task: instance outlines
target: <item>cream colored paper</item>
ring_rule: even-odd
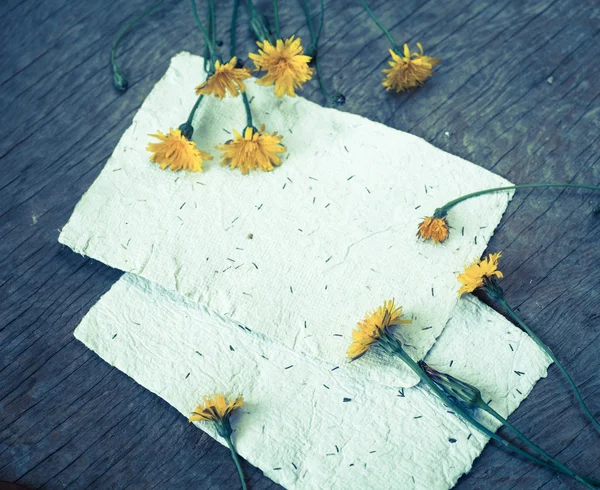
[[[348,378],[341,369],[332,371],[328,365],[297,353],[272,340],[210,313],[203,307],[134,275],[127,274],[87,313],[74,335],[104,359],[165,400],[187,417],[202,397],[215,391],[243,395],[247,403],[233,419],[234,441],[241,455],[275,481],[290,489],[444,489],[452,487],[483,449],[486,439],[463,423],[425,389],[418,387],[397,390],[367,381],[359,375],[363,360],[356,361],[356,379]],[[450,321],[426,361],[431,365],[477,385],[500,413],[506,416],[517,407],[541,376],[545,376],[548,360],[528,337],[495,312],[474,298],[467,297],[459,301]],[[197,425],[216,438],[209,423]]]
[[[414,323],[401,334],[409,352],[416,360],[424,357],[442,331],[456,303],[456,276],[466,262],[480,256],[507,206],[508,194],[489,195],[463,203],[450,213],[452,236],[442,247],[419,242],[414,234],[421,219],[449,200],[474,190],[508,184],[506,180],[434,147],[422,139],[349,113],[323,108],[300,97],[276,99],[271,88],[247,84],[256,126],[265,123],[268,131],[279,131],[288,150],[283,165],[271,173],[257,172],[245,176],[220,166],[215,146],[231,138],[231,129],[244,130],[245,118],[241,97],[218,101],[209,97],[202,102],[194,123],[197,146],[214,154],[215,160],[206,164],[204,173],[162,171],[149,161],[148,134],[181,125],[195,101],[194,86],[203,81],[203,59],[184,52],[174,57],[169,70],[147,98],[95,183],[80,201],[59,240],[80,253],[161,284],[218,313],[282,343],[293,350],[324,361],[329,366],[353,372],[356,366],[344,364],[350,329],[368,310],[395,296]],[[411,386],[418,380],[399,361],[382,365],[380,357],[366,355],[359,375],[388,385]]]

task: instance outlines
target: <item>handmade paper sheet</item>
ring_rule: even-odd
[[[428,391],[419,386],[400,390],[370,382],[357,372],[353,379],[323,363],[293,351],[263,335],[251,332],[170,291],[131,274],[125,274],[89,312],[75,332],[76,337],[110,363],[165,400],[187,417],[202,397],[215,391],[242,394],[247,402],[233,421],[235,444],[241,455],[264,472],[268,477],[288,488],[373,489],[444,489],[452,487],[463,473],[467,473],[486,442],[486,438],[462,422]],[[459,301],[445,330],[426,359],[429,364],[478,386],[497,411],[505,416],[515,410],[541,376],[545,376],[549,360],[525,334],[472,296]],[[198,424],[205,431],[217,438],[210,424]]]
[[[194,87],[204,79],[202,58],[184,52],[173,58],[170,68],[145,101],[96,182],[84,196],[60,236],[60,241],[78,252],[156,282],[244,326],[278,340],[291,349],[353,372],[357,367],[343,363],[352,328],[366,312],[394,296],[414,322],[401,333],[407,350],[416,360],[424,357],[440,334],[458,300],[456,276],[466,262],[480,256],[506,208],[509,194],[488,195],[462,204],[449,214],[454,230],[443,247],[419,242],[415,235],[420,219],[451,199],[479,189],[509,184],[506,180],[436,148],[421,139],[355,115],[327,109],[298,97],[277,99],[270,88],[247,83],[255,121],[283,134],[287,149],[282,166],[268,173],[258,171],[246,176],[219,165],[215,146],[231,138],[232,128],[242,131],[246,122],[241,98],[204,99],[196,116],[194,138],[200,148],[211,152],[216,159],[206,164],[204,174],[164,171],[150,161],[145,147],[157,130],[167,131],[185,121],[195,101]],[[381,360],[369,353],[360,368],[361,375],[388,385],[413,386],[418,380],[398,361]]]

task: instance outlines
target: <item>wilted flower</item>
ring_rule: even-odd
[[[267,40],[256,43],[260,47],[258,54],[249,53],[249,57],[253,60],[257,71],[264,71],[268,72],[261,78],[256,83],[267,86],[275,85],[275,94],[279,97],[286,95],[293,97],[296,89],[301,87],[305,82],[311,79],[314,71],[309,65],[311,57],[304,55],[300,39],[293,36],[285,40],[277,39],[274,46]]]
[[[207,80],[201,84],[197,86],[195,90],[197,95],[213,95],[217,98],[221,99],[225,97],[228,91],[232,97],[247,90],[243,81],[251,76],[249,68],[236,68],[237,58],[233,57],[227,64],[222,64],[218,59],[215,63],[215,72],[209,76]]]
[[[271,171],[276,166],[281,165],[281,160],[278,154],[286,151],[286,148],[280,143],[283,138],[276,133],[265,133],[263,124],[259,130],[252,127],[246,127],[243,136],[233,129],[234,139],[224,144],[217,146],[217,149],[223,152],[221,165],[228,165],[232,168],[240,168],[243,175],[254,169],[259,169],[265,171]]]
[[[173,171],[184,170],[188,170],[198,172],[202,172],[203,162],[213,158],[211,155],[198,149],[195,143],[184,136],[180,129],[171,129],[168,134],[164,134],[160,131],[155,134],[149,135],[160,140],[158,143],[148,143],[146,150],[153,153],[150,158],[152,162],[160,164],[160,168],[164,170],[169,166]]]
[[[417,234],[418,237],[424,240],[432,239],[436,243],[444,242],[449,237],[449,226],[446,217],[427,217],[419,224],[419,228]]]
[[[389,62],[390,68],[382,70],[386,75],[382,83],[387,91],[394,91],[397,93],[423,85],[426,79],[432,76],[432,69],[439,63],[439,59],[423,55],[422,45],[418,43],[419,52],[410,52],[408,44],[404,44],[403,52],[403,56],[401,56],[390,49],[392,60]]]

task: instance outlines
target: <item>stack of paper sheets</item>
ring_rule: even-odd
[[[187,415],[203,395],[216,391],[240,394],[248,401],[236,423],[235,442],[242,455],[287,488],[388,488],[396,480],[399,488],[449,488],[468,469],[486,442],[417,384],[418,380],[400,361],[371,352],[352,364],[344,359],[354,325],[370,310],[393,296],[413,323],[398,329],[409,353],[477,385],[505,416],[516,408],[548,366],[547,358],[517,329],[474,298],[458,301],[456,276],[465,263],[482,254],[510,199],[507,194],[488,195],[460,205],[449,215],[454,230],[443,247],[419,242],[414,234],[421,217],[461,194],[508,183],[490,172],[437,149],[418,138],[351,114],[324,108],[300,98],[275,98],[270,88],[247,84],[255,121],[283,134],[287,152],[283,165],[269,173],[257,172],[244,176],[219,165],[215,146],[229,139],[232,129],[243,130],[245,119],[241,98],[203,101],[196,116],[194,138],[199,147],[215,155],[203,174],[163,171],[150,162],[145,147],[151,134],[185,122],[195,99],[193,88],[203,79],[202,58],[183,53],[175,57],[167,73],[150,94],[95,183],[83,197],[59,239],[74,250],[128,272],[89,313],[75,335],[110,362]]]

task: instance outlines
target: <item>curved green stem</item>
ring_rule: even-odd
[[[193,119],[196,111],[202,100],[204,96],[202,93],[201,95],[199,95],[192,109],[186,122],[188,124],[192,124]]]
[[[191,0],[191,3],[194,19],[200,31],[204,38],[207,47],[210,53],[212,64],[217,58],[216,49],[212,42],[211,37],[199,18],[196,2],[196,0]]]
[[[281,39],[281,36],[279,22],[279,17],[278,0],[273,0],[274,19],[274,23],[275,35],[277,39]]]
[[[119,88],[124,91],[127,87],[126,78],[122,75],[116,62],[116,50],[121,40],[125,35],[128,32],[140,21],[159,7],[165,0],[159,0],[152,5],[146,10],[123,28],[118,34],[112,46],[111,50],[110,61],[114,76],[120,75],[122,78],[121,82],[124,86]]]
[[[600,430],[600,424],[591,412],[584,401],[577,386],[560,361],[556,357],[549,347],[523,322],[512,308],[511,308],[503,297],[497,300],[506,310],[509,314],[518,324],[534,341],[552,360],[561,372],[571,387],[578,402],[586,415],[595,427],[596,429]]]
[[[229,448],[238,472],[243,490],[247,490],[247,486],[246,486],[244,474],[241,466],[237,452],[234,447],[230,436],[225,438],[225,439]]]
[[[396,54],[401,55],[402,52],[396,43],[394,39],[390,33],[383,25],[368,6],[365,0],[360,0],[363,6],[371,18],[375,23],[382,31],[388,39],[393,49]]]
[[[435,217],[444,217],[451,208],[457,204],[468,199],[486,194],[498,192],[528,188],[575,188],[599,191],[600,187],[571,184],[553,184],[529,184],[517,185],[493,188],[479,191],[464,195],[447,203],[435,211]]]
[[[518,454],[532,462],[552,470],[565,474],[572,475],[561,468],[559,468],[552,464],[536,457],[526,452],[510,442],[488,429],[476,420],[463,409],[452,401],[427,375],[419,366],[404,350],[397,340],[397,346],[393,352],[400,357],[439,398],[444,403],[455,412],[464,420],[484,434],[497,442],[507,449]]]
[[[252,114],[249,101],[246,92],[242,92],[242,98],[244,105],[246,113],[246,127],[253,127],[253,121]]]
[[[558,460],[552,457],[541,448],[531,441],[515,427],[492,408],[484,402],[482,402],[477,407],[486,412],[495,418],[510,430],[524,443],[538,453],[546,458],[572,477],[582,484],[589,488],[593,489],[600,484],[600,482],[594,480],[580,475],[567,467]]]

